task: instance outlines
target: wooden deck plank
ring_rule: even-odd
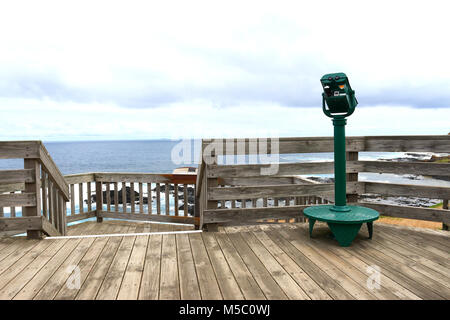
[[[428,252],[428,255],[434,255],[433,259],[439,259],[439,261],[446,261],[450,261],[450,249],[440,243],[429,241],[424,237],[422,237],[418,234],[412,232],[408,233],[401,233],[394,229],[391,230],[384,228],[380,230],[382,234],[402,243],[406,242],[420,250]]]
[[[77,266],[79,269],[79,264],[82,259],[97,239],[95,238],[85,238],[80,241],[78,245],[69,256],[57,270],[48,280],[42,288],[36,294],[33,299],[38,300],[49,300],[54,299],[60,290],[62,286],[66,286],[67,281],[72,273],[73,266]],[[97,232],[101,233],[105,229],[103,225],[97,226]]]
[[[109,300],[116,299],[125,273],[136,238],[136,236],[129,236],[125,237],[122,237],[122,240],[108,271],[98,292],[96,298],[98,300]],[[130,233],[134,233],[136,231],[136,227],[131,227],[129,231]]]
[[[16,257],[20,257],[19,258],[24,254],[30,249],[38,243],[38,241],[34,240],[18,239],[5,248],[4,249],[4,250],[0,252],[0,275],[5,268],[4,266],[8,264],[9,262],[14,261],[15,256]],[[4,260],[8,260],[5,263]]]
[[[42,240],[45,241],[51,241],[52,243],[43,251],[30,263],[22,270],[5,286],[0,290],[0,299],[11,299],[33,278],[35,274],[40,271],[54,255],[65,245],[68,240]]]
[[[117,299],[124,300],[136,300],[138,297],[142,275],[144,268],[144,264],[146,252],[149,240],[149,235],[143,235],[136,237],[130,258],[127,266],[125,272],[121,286],[119,292]],[[142,226],[142,230],[137,228],[136,232],[145,232],[144,226]]]
[[[231,241],[226,234],[216,233],[215,237],[218,243],[221,248],[223,253],[238,284],[243,294],[245,299],[250,300],[262,300],[266,299],[265,295],[255,280],[242,259],[236,251]]]
[[[200,234],[197,233],[193,234],[189,234],[189,238],[192,250],[195,265],[199,282],[202,299],[211,299],[213,300],[222,299],[222,294],[221,294],[217,280],[206,250],[203,240]]]
[[[176,240],[174,234],[164,234],[162,238],[161,265],[160,285],[159,290],[159,299],[164,300],[176,300],[180,299],[180,294],[178,274],[178,267],[176,247]]]
[[[306,273],[323,289],[334,299],[345,300],[354,299],[354,297],[341,287],[339,283],[315,264],[311,262],[303,252],[299,250],[279,233],[278,230],[271,229],[265,233],[277,244],[278,244],[283,251],[300,266],[301,266]]]
[[[414,263],[418,263],[416,270],[434,279],[450,278],[450,268],[448,268],[448,260],[438,257],[432,255],[428,255],[427,251],[413,246],[409,246],[407,242],[400,242],[386,234],[375,238],[375,241],[381,245],[387,247],[401,256],[409,260],[409,264]],[[444,283],[443,284],[449,287],[450,283]]]
[[[443,255],[447,253],[443,251],[438,254],[434,252],[430,251],[419,245],[408,237],[408,238],[397,237],[399,236],[383,230],[377,230],[380,236],[375,238],[377,240],[392,242],[411,252],[417,253],[417,257],[418,256],[425,258],[431,261],[436,264],[438,264],[447,270],[450,270],[450,258],[445,258]]]
[[[263,230],[254,232],[254,234],[263,244],[266,248],[272,255],[297,283],[308,295],[311,299],[328,300],[332,299],[328,293],[324,290],[293,260],[274,242],[269,237]]]
[[[52,258],[45,263],[44,267],[37,272],[34,276],[14,297],[15,300],[29,300],[34,298],[34,297],[45,284],[48,280],[64,261],[78,245],[81,239],[69,239],[64,245]]]
[[[203,233],[202,238],[204,243],[218,282],[220,290],[224,299],[229,300],[243,300],[244,297],[235,279],[233,274],[230,269],[221,249],[212,233]]]
[[[150,234],[145,258],[144,267],[138,299],[142,300],[159,299],[159,288],[160,280],[161,264],[162,234]],[[158,232],[158,224],[152,224],[151,228],[152,232]]]
[[[77,300],[94,300],[100,288],[119,247],[122,241],[123,237],[110,237],[106,245],[101,252],[97,259],[88,276],[82,285],[76,297]],[[128,226],[123,229],[128,230]]]
[[[243,239],[239,233],[229,233],[228,236],[239,254],[256,281],[268,299],[278,300],[283,299],[289,299],[286,295],[276,282],[271,275]]]
[[[362,241],[357,244],[364,250],[369,250],[369,248],[376,249],[372,251],[377,257],[387,260],[390,265],[398,268],[405,275],[417,282],[419,282],[431,290],[436,294],[443,298],[450,299],[450,288],[442,284],[441,283],[442,277],[435,278],[435,276],[430,269],[426,270],[426,267],[421,266],[414,261],[406,258],[387,247],[381,246],[375,242],[366,242]]]
[[[200,290],[197,276],[188,235],[186,234],[177,234],[176,237],[177,245],[178,261],[179,269],[180,289],[181,299],[186,300],[200,300],[201,298]]]
[[[19,240],[11,237],[5,236],[0,235],[0,255],[2,251],[2,250],[10,245],[15,242],[17,242],[14,240]]]
[[[0,289],[4,288],[7,284],[19,274],[45,250],[54,243],[48,240],[46,241],[41,241],[28,252],[2,272],[0,275]]]
[[[288,230],[284,228],[279,228],[279,233],[292,243],[296,248],[304,253],[306,257],[329,275],[338,282],[341,287],[343,288],[355,298],[358,299],[376,299],[376,297],[369,292],[366,288],[364,288],[350,277],[349,277],[342,271],[332,264],[325,258],[317,254],[313,247],[312,247],[305,241],[301,240],[299,236],[300,232],[293,233]]]
[[[443,258],[450,259],[450,251],[449,236],[446,237],[442,232],[449,232],[447,231],[437,230],[417,228],[413,227],[389,225],[384,224],[380,224],[375,227],[381,230],[401,239],[408,239],[412,243],[416,244],[423,248],[427,250],[443,257]]]
[[[110,238],[104,237],[96,238],[86,253],[78,264],[79,269],[81,278],[80,283],[81,287],[82,287],[87,278],[96,262],[102,251],[106,245]],[[61,300],[70,300],[75,299],[81,288],[78,289],[74,288],[70,288],[65,285],[63,285],[54,297],[54,299]],[[122,229],[122,226],[113,226],[106,224],[102,223],[101,229],[98,230],[99,234],[103,233],[107,234],[111,232],[111,228]]]
[[[303,299],[309,300],[310,298],[304,291],[286,271],[255,236],[250,232],[242,232],[241,235],[253,252],[259,259],[273,278],[284,292],[289,299],[293,299],[298,300],[298,299],[305,300]]]
[[[422,299],[429,299],[433,300],[438,299],[442,299],[442,297],[434,292],[434,291],[425,286],[415,279],[414,272],[409,274],[413,276],[411,278],[404,274],[400,265],[385,255],[379,254],[374,250],[369,248],[368,250],[361,246],[352,246],[352,249],[345,248],[359,257],[367,264],[372,265],[379,266],[384,274],[394,281],[398,283]]]
[[[362,272],[367,272],[367,268],[371,266],[363,261],[358,255],[343,248],[339,247],[335,245],[335,240],[327,237],[328,238],[319,238],[321,239],[310,238],[307,240],[317,245],[323,247],[326,245],[333,245],[333,249],[331,251],[352,265],[357,268]],[[391,292],[397,297],[392,297],[389,299],[408,299],[418,300],[421,298],[416,295],[388,277],[383,271],[380,275],[381,279],[382,287]]]
[[[18,240],[19,247],[15,247],[14,250],[4,257],[0,262],[0,275],[11,266],[15,263],[27,253],[35,247],[39,242],[38,240]]]
[[[295,232],[295,236],[299,236],[303,241],[313,244],[311,246],[315,251],[340,270],[342,270],[347,276],[351,278],[362,287],[367,289],[369,293],[373,295],[378,299],[387,299],[391,300],[400,298],[391,292],[393,291],[387,289],[383,286],[376,290],[371,290],[367,288],[367,280],[369,275],[366,270],[361,270],[355,267],[349,262],[345,259],[335,254],[335,249],[336,245],[329,243],[326,245],[319,241],[312,241],[315,239],[310,239],[306,232],[297,229],[290,232]]]

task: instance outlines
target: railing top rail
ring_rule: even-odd
[[[55,182],[62,193],[66,201],[68,201],[70,196],[69,195],[69,187],[62,174],[48,152],[43,143],[39,141],[40,148],[39,149],[39,159],[42,165],[51,179]]]
[[[108,182],[131,182],[154,183],[163,183],[186,184],[196,184],[197,174],[184,174],[146,173],[132,173],[110,172],[98,172],[94,173],[95,181]]]
[[[22,159],[39,158],[39,152],[42,142],[40,141],[0,141],[0,159]]]
[[[333,152],[334,148],[333,137],[290,137],[286,138],[266,138],[202,139],[202,151],[212,142],[218,143],[219,148],[215,150],[216,155],[231,154],[254,154],[259,152],[257,144],[250,148],[251,144],[263,143],[263,153],[278,153],[282,154],[297,153],[308,153]],[[450,135],[402,135],[400,136],[351,136],[346,138],[346,150],[352,152],[429,152],[446,153],[450,153]],[[239,148],[236,143],[244,143]],[[278,141],[278,145],[273,144],[274,141]],[[234,141],[234,147],[232,146]]]

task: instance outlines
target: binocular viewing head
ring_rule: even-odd
[[[329,117],[337,117],[344,118],[352,114],[358,102],[355,97],[355,91],[351,89],[348,78],[345,73],[334,73],[325,75],[320,79],[324,92],[322,93],[323,101],[323,112]]]

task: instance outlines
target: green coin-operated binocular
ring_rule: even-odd
[[[372,209],[355,205],[347,205],[346,184],[346,157],[345,126],[347,121],[346,117],[350,116],[354,112],[355,108],[358,103],[355,97],[355,92],[351,88],[347,76],[343,73],[333,73],[324,75],[320,80],[323,88],[322,99],[323,97],[322,108],[326,116],[332,118],[334,129],[334,173],[335,181],[334,185],[335,197],[334,205],[327,205],[315,206],[306,208],[303,212],[309,221],[309,231],[311,236],[315,221],[323,221],[327,223],[336,239],[341,246],[349,246],[355,238],[363,223],[367,223],[370,238],[372,237],[373,227],[373,221],[379,218],[379,213]]]
[[[324,91],[322,94],[323,99],[322,104],[323,112],[329,117],[348,117],[354,112],[355,108],[358,103],[355,96],[355,91],[351,89],[349,81],[345,73],[333,73],[324,75],[320,80]]]

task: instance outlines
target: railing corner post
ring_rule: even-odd
[[[29,207],[23,207],[23,216],[41,216],[41,195],[40,191],[41,185],[40,168],[40,164],[38,160],[34,159],[24,159],[24,169],[33,169],[34,182],[25,182],[25,192],[33,193],[36,197],[36,205]],[[43,239],[42,225],[40,230],[26,230],[28,239]]]

